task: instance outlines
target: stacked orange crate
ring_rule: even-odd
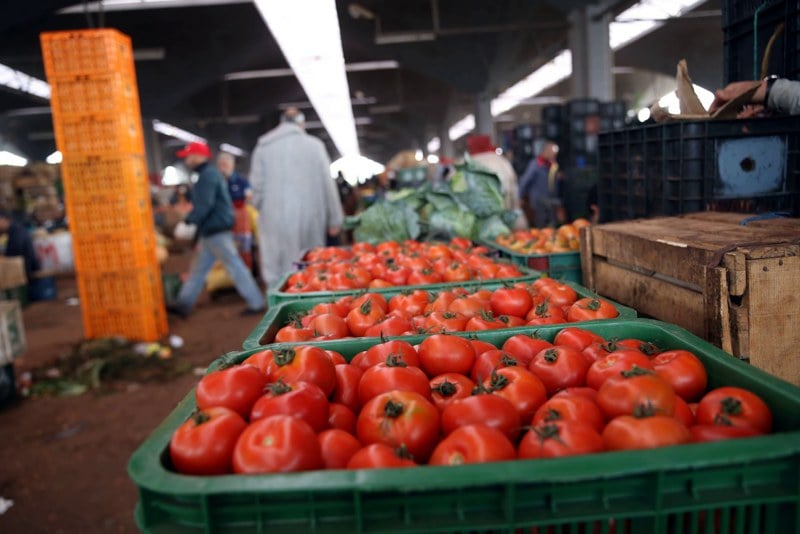
[[[46,72],[51,88],[51,102],[57,146],[63,156],[62,170],[67,210],[71,229],[85,334],[89,338],[119,335],[138,340],[155,340],[167,332],[161,277],[155,253],[156,243],[151,207],[137,87],[130,38],[114,30],[104,29],[45,33],[40,35]]]

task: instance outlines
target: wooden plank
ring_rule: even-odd
[[[593,235],[591,227],[583,227],[580,233],[580,252],[583,282],[583,285],[593,291],[595,291],[595,285],[593,269]]]
[[[728,289],[729,294],[733,296],[742,296],[746,288],[746,264],[747,258],[744,252],[738,250],[727,253],[723,256],[723,264],[726,270]]]
[[[634,308],[641,314],[678,325],[700,336],[705,335],[703,317],[704,303],[703,294],[616,266],[596,257],[594,261],[594,271],[596,290],[599,294]]]
[[[704,294],[704,319],[705,339],[732,354],[733,353],[728,302],[728,277],[725,267],[715,267],[706,269],[706,282]]]
[[[787,381],[800,385],[800,354],[797,349],[800,345],[800,256],[762,259],[748,261],[747,268],[748,289],[742,305],[748,308],[749,322],[749,356],[752,364]]]

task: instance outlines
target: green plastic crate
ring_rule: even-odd
[[[324,298],[328,300],[336,299],[343,296],[357,294],[365,291],[365,289],[359,289],[339,291],[319,291],[300,293],[293,293],[277,290],[270,290],[268,292],[268,306],[272,307],[283,302]],[[459,287],[476,288],[485,284],[489,281],[473,280],[464,282],[447,282],[436,284],[405,286],[396,286],[384,288],[369,289],[369,291],[385,294],[399,289],[408,290],[422,289],[432,291],[448,288]],[[493,280],[491,282],[499,281],[511,283],[532,281],[541,277],[542,273],[523,266],[518,266],[523,275],[519,277]],[[277,287],[282,288],[286,286],[288,279],[294,272],[289,272],[282,277]]]
[[[270,307],[264,317],[243,343],[243,349],[250,349],[271,344],[277,332],[280,328],[288,323],[293,315],[305,313],[319,303],[331,302],[329,298],[307,299],[284,302]],[[636,310],[602,297],[600,298],[612,303],[617,309],[619,313],[618,319],[633,319],[637,317]],[[580,297],[590,297],[595,295],[588,289],[572,282],[562,280],[561,282],[573,288]],[[388,299],[406,290],[405,288],[391,288],[392,290],[381,293]],[[485,283],[480,287],[492,290],[502,287],[504,283],[495,282],[491,283]],[[329,341],[322,342],[304,342],[298,344],[310,344],[326,346]],[[575,325],[581,325],[586,323],[571,323]]]
[[[564,281],[570,281],[580,284],[582,283],[582,275],[580,255],[580,251],[540,254],[523,254],[512,250],[493,242],[483,241],[482,245],[499,252],[501,258],[506,258],[516,265],[533,269],[545,273],[552,278]]]
[[[709,388],[730,385],[748,388],[761,396],[773,409],[776,435],[640,451],[613,452],[549,460],[529,460],[477,465],[360,471],[319,471],[280,475],[197,477],[179,475],[167,469],[170,435],[194,410],[193,390],[134,453],[127,468],[140,493],[134,519],[145,532],[356,532],[361,533],[508,532],[538,527],[538,532],[576,533],[611,532],[631,534],[722,532],[777,534],[800,531],[800,389],[745,364],[678,327],[650,320],[636,320],[586,324],[586,328],[608,337],[635,338],[652,341],[667,349],[685,348],[697,354],[709,372]],[[340,350],[348,359],[375,341],[361,339],[342,342]],[[479,332],[478,337],[500,345],[511,333],[507,331]],[[224,361],[241,361],[256,351],[226,354]],[[561,328],[545,327],[536,330],[550,341]]]

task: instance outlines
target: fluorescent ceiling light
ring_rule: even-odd
[[[3,64],[0,64],[0,85],[38,97],[49,100],[51,91],[50,86],[47,82],[31,76],[11,68]]]
[[[49,155],[46,159],[46,163],[51,164],[58,164],[62,162],[63,158],[62,154],[61,152],[57,150]]]
[[[171,186],[180,184],[186,182],[186,177],[181,175],[178,171],[174,166],[167,166],[162,173],[162,184],[166,186]]]
[[[194,142],[207,143],[206,139],[179,128],[167,123],[157,120],[153,120],[153,128],[156,132],[187,142]]]
[[[196,7],[245,3],[249,0],[105,0],[101,3],[103,11],[124,11],[150,9],[165,8]],[[100,11],[101,2],[94,1],[88,3],[86,7],[82,5],[77,5],[60,10],[57,14],[83,14],[85,9],[91,12],[96,12]]]
[[[278,104],[278,109],[282,111],[294,107],[301,110],[304,109],[313,109],[311,102],[305,101],[299,101],[297,102],[286,102]],[[351,98],[351,105],[369,105],[377,102],[377,98],[373,97],[363,97],[359,98]]]
[[[638,111],[637,116],[639,122],[645,122],[650,118],[651,114],[649,108],[645,107],[643,107]]]
[[[423,152],[421,149],[417,149],[415,152],[415,160],[418,161],[422,161],[424,156]]]
[[[306,130],[320,129],[324,128],[323,122],[319,121],[306,121],[305,126]],[[354,119],[354,124],[358,126],[364,125],[368,125],[372,124],[372,119],[369,117],[358,117]]]
[[[438,152],[441,147],[441,140],[438,136],[433,138],[427,143],[427,148],[429,153],[433,153]]]
[[[662,26],[665,20],[679,17],[703,2],[705,0],[642,0],[621,13],[615,19],[609,26],[609,44],[613,50],[617,50]]]
[[[572,54],[570,50],[562,50],[550,61],[546,63],[529,75],[498,95],[491,103],[491,110],[492,116],[497,116],[511,109],[517,105],[569,77],[572,72]]]
[[[26,158],[5,150],[1,150],[0,153],[0,165],[17,166],[21,167],[26,165],[28,161]]]
[[[230,144],[226,143],[222,143],[219,147],[220,150],[234,156],[241,157],[246,155],[246,151],[240,148]]]
[[[430,164],[438,164],[439,162],[439,158],[436,154],[431,154],[427,156],[427,162]]]
[[[455,140],[474,130],[475,126],[475,116],[470,114],[458,121],[449,128],[448,133],[451,140]]]
[[[363,156],[349,156],[340,158],[333,162],[330,167],[331,176],[336,178],[340,170],[346,180],[351,184],[362,183],[373,176],[382,173],[385,168],[382,164]]]
[[[255,0],[255,4],[292,69],[325,128],[342,156],[356,156],[359,152],[358,142],[350,99],[350,93],[346,75],[338,17],[334,0]]]
[[[243,71],[226,74],[223,78],[227,81],[294,76],[294,74],[291,68],[276,68],[274,69],[266,69]],[[399,62],[392,60],[384,61],[372,61],[351,63],[345,65],[345,72],[357,72],[399,69]]]

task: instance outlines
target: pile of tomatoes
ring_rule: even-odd
[[[292,293],[319,291],[333,291],[433,284],[474,280],[487,280],[520,277],[521,273],[517,266],[489,259],[486,247],[474,247],[468,239],[454,238],[448,243],[407,241],[400,243],[391,241],[378,244],[358,243],[349,248],[329,247],[310,250],[303,259],[309,263],[302,269],[290,275],[281,291]]]
[[[591,224],[585,219],[577,219],[571,223],[562,225],[557,229],[549,228],[521,230],[497,236],[495,241],[498,245],[522,254],[542,254],[577,251],[581,248],[579,239],[580,229]]]
[[[493,290],[483,289],[471,292],[463,288],[441,291],[436,294],[422,290],[400,293],[388,299],[380,293],[366,293],[360,296],[346,296],[334,301],[317,304],[303,317],[294,317],[276,333],[275,342],[297,342],[339,339],[349,337],[372,337],[483,330],[552,324],[614,318],[618,316],[617,307],[605,300],[591,297],[581,298],[571,287],[550,278],[541,278],[532,283],[523,282]]]
[[[385,341],[355,355],[349,363],[339,354],[313,346],[258,351],[238,365],[211,372],[200,381],[196,391],[197,411],[175,431],[170,444],[171,463],[178,472],[196,475],[266,473],[311,470],[403,467],[423,464],[448,465],[566,456],[617,450],[641,449],[759,435],[771,432],[772,416],[769,407],[755,393],[732,386],[707,391],[707,375],[701,360],[686,350],[665,350],[639,339],[607,340],[589,331],[567,326],[551,342],[523,333],[509,337],[499,349],[485,341],[444,334],[431,335],[416,347],[402,340]]]

